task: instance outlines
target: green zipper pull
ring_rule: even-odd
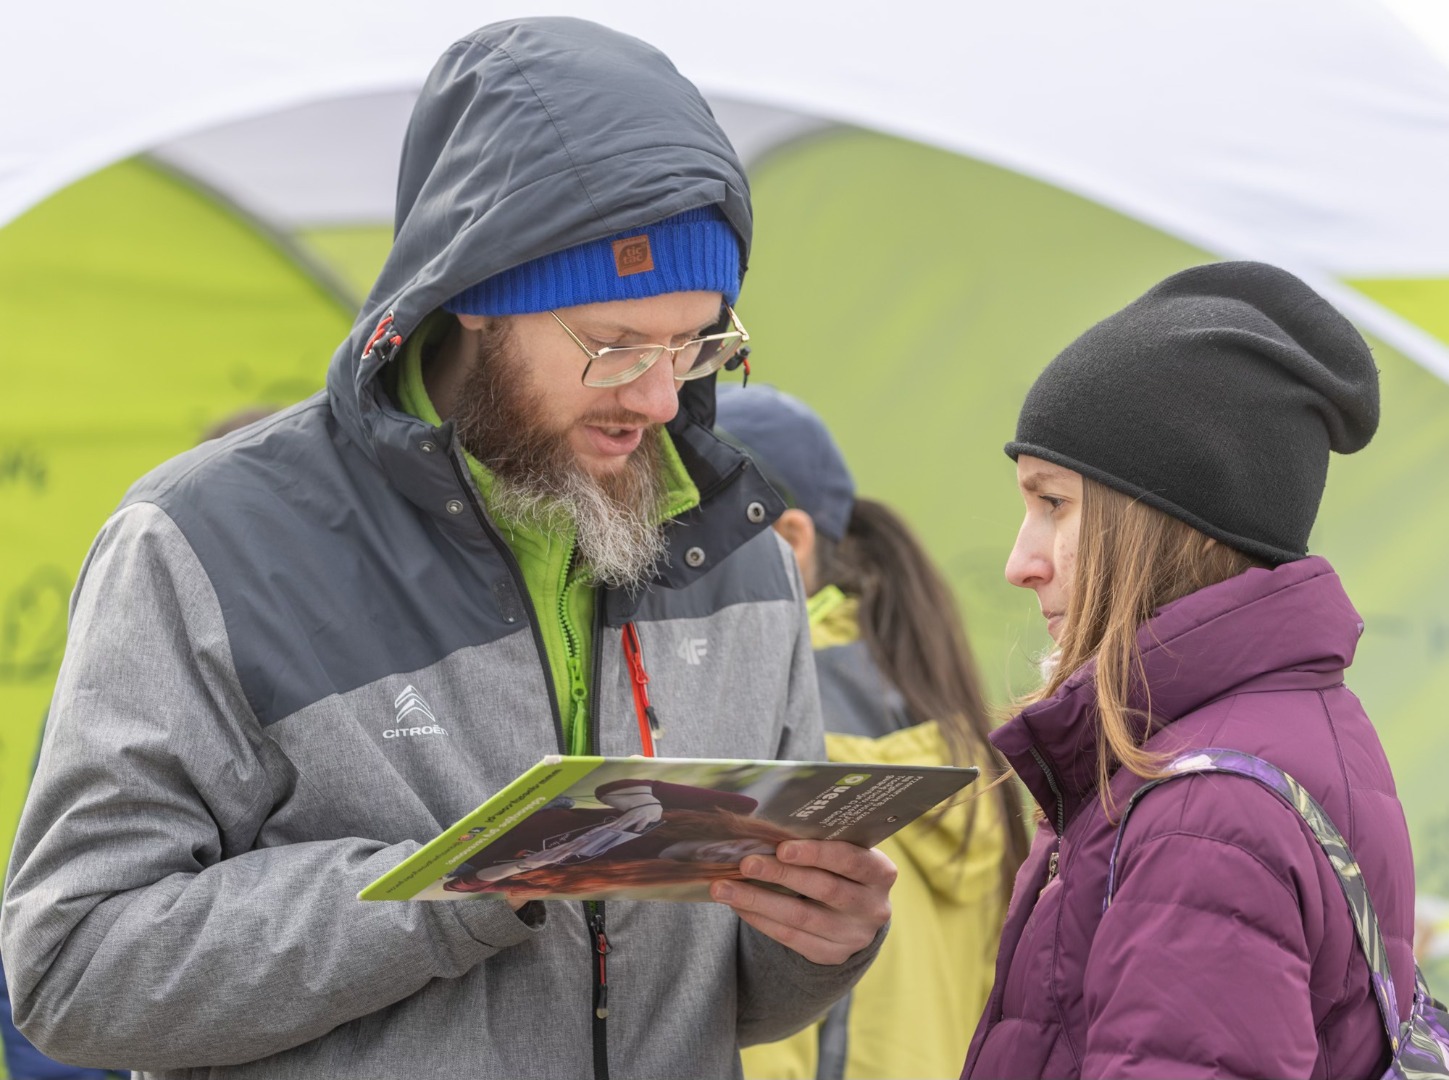
[[[570,752],[575,755],[583,755],[587,753],[587,704],[588,690],[583,676],[581,660],[576,656],[570,655],[567,660],[570,679],[570,695],[572,704],[569,728]]]

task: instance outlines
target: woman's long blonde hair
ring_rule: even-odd
[[[1063,633],[1052,673],[1043,687],[1019,703],[1025,706],[1053,695],[1073,673],[1095,659],[1098,789],[1105,811],[1114,813],[1108,781],[1119,766],[1146,780],[1162,776],[1162,757],[1142,748],[1152,731],[1150,697],[1138,643],[1139,628],[1156,610],[1173,600],[1266,564],[1209,537],[1182,521],[1084,476],[1077,555]],[[1134,696],[1143,704],[1139,709],[1130,705]]]

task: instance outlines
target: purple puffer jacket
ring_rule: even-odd
[[[1133,810],[1119,858],[1119,885],[1109,912],[1101,910],[1115,825],[1107,820],[1095,789],[1096,733],[1091,717],[1093,688],[1086,668],[992,735],[1047,815],[1016,881],[990,998],[972,1043],[962,1077],[1374,1077],[1387,1063],[1388,1046],[1342,890],[1323,851],[1294,811],[1249,779],[1221,774],[1180,778],[1152,792]],[[1401,1012],[1407,1016],[1412,994],[1413,868],[1407,829],[1381,743],[1357,699],[1342,683],[1363,626],[1329,564],[1310,557],[1269,571],[1256,569],[1168,604],[1144,627],[1141,639],[1153,713],[1165,726],[1147,744],[1155,751],[1224,746],[1264,757],[1295,777],[1326,809],[1358,858],[1385,937]],[[1119,807],[1142,781],[1119,769],[1112,786]]]

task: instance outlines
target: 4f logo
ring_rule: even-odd
[[[699,638],[683,638],[679,641],[675,654],[691,665],[700,666],[703,657],[708,654],[707,639]]]

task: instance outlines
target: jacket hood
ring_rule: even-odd
[[[1138,636],[1154,727],[1162,727],[1228,693],[1258,690],[1337,686],[1351,661],[1364,626],[1331,566],[1322,557],[1310,557],[1269,570],[1256,568],[1168,603],[1142,626]],[[1066,821],[1096,794],[1095,664],[1089,662],[1066,680],[1054,695],[1030,706],[990,735],[994,745],[1003,753],[1051,820]],[[1134,694],[1133,708],[1144,708],[1145,700]]]
[[[700,93],[662,53],[641,41],[586,21],[568,18],[531,18],[486,26],[451,46],[436,64],[419,96],[402,148],[393,247],[350,335],[334,355],[326,380],[330,406],[344,434],[375,463],[399,492],[440,523],[449,523],[462,469],[451,421],[434,428],[391,404],[379,375],[425,318],[462,289],[531,259],[701,207],[717,205],[739,237],[743,275],[753,230],[748,185],[739,159]],[[672,588],[686,587],[778,517],[784,503],[750,468],[746,456],[714,437],[714,379],[685,382],[678,411],[667,430],[700,495],[700,505],[665,526],[669,553],[654,582]],[[627,617],[637,600],[611,590],[606,616],[614,626]],[[437,445],[454,448],[452,454],[430,453]]]
[[[531,18],[489,25],[459,40],[443,54],[424,83],[402,148],[393,247],[349,337],[335,353],[328,375],[329,393],[341,422],[366,446],[379,436],[377,374],[427,315],[464,288],[534,258],[703,206],[717,204],[740,238],[744,273],[753,229],[748,186],[741,163],[702,96],[662,53],[641,41],[586,21],[569,18]],[[690,383],[682,398],[681,417],[709,425],[713,418],[713,379]]]

